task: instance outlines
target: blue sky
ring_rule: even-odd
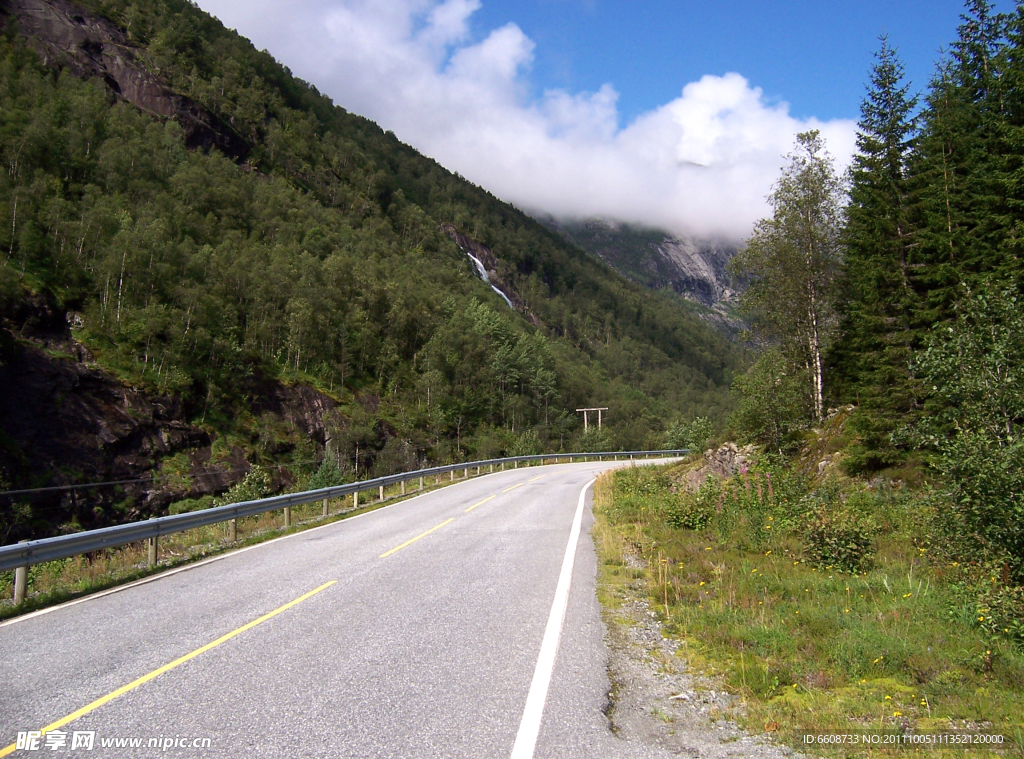
[[[538,45],[529,79],[537,94],[545,89],[594,90],[611,81],[620,93],[619,110],[625,122],[677,96],[683,85],[706,74],[741,73],[764,91],[767,99],[789,101],[794,117],[856,118],[879,35],[886,31],[903,58],[915,87],[925,89],[940,49],[954,40],[964,4],[959,0],[791,0],[787,2],[740,0],[723,1],[663,0],[487,0],[473,18],[474,35],[513,21]]]
[[[954,40],[962,7],[958,0],[737,1],[488,0],[199,0],[199,5],[265,49],[347,109],[370,118],[422,152],[528,212],[635,223],[697,237],[741,241],[768,211],[765,200],[799,131],[820,130],[840,172],[848,163],[855,146],[855,121],[880,32],[886,31],[899,49],[916,88],[925,89],[940,48]]]

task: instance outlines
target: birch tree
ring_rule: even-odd
[[[742,299],[755,329],[766,341],[779,347],[787,359],[806,373],[806,392],[814,420],[820,424],[824,417],[825,381],[822,356],[835,336],[837,287],[841,256],[840,238],[844,191],[818,130],[797,134],[796,147],[768,199],[773,211],[772,217],[758,221],[744,251],[737,256],[734,267],[750,279]]]

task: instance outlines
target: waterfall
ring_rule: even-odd
[[[515,310],[514,305],[505,293],[491,282],[485,266],[480,259],[467,250],[463,249],[466,254],[472,261],[479,277],[486,283],[490,285],[491,289],[503,299],[509,307]]]

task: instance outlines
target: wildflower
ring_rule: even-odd
[[[771,525],[765,525],[764,529],[769,530],[771,529]]]
[[[702,580],[699,584],[699,586],[704,586],[706,583],[703,581]]]
[[[921,701],[921,705],[923,706],[927,706],[927,702],[926,699],[922,699]]]
[[[848,609],[847,607],[844,611],[844,613],[849,613],[850,611],[849,607]]]
[[[888,695],[884,696],[885,700],[892,700],[892,697]]]
[[[771,554],[773,552],[770,550],[768,550],[765,555],[766,555],[766,556]]]
[[[712,547],[705,547],[704,551],[711,551],[712,549]]]
[[[912,596],[912,593],[908,593],[903,595],[903,598],[908,598]]]
[[[894,717],[898,717],[902,716],[902,712],[897,710],[893,714]]]
[[[979,616],[978,619],[979,622],[984,621],[985,617],[983,616]]]

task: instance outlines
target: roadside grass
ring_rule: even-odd
[[[34,565],[28,568],[28,591],[25,601],[16,606],[13,602],[14,570],[0,572],[0,620],[8,619],[157,574],[170,569],[286,535],[338,521],[465,480],[460,469],[454,481],[447,477],[425,479],[423,491],[410,487],[403,496],[400,484],[385,488],[383,502],[376,491],[361,491],[359,508],[353,508],[351,496],[330,501],[328,518],[322,515],[322,501],[292,507],[291,526],[284,529],[282,511],[278,510],[237,520],[235,541],[228,542],[226,523],[169,534],[158,539],[158,564],[148,566],[148,548],[145,542],[137,542],[106,550]]]
[[[612,610],[630,591],[642,593],[661,618],[665,635],[679,641],[691,666],[703,674],[718,676],[744,706],[741,722],[752,734],[768,730],[805,752],[797,736],[808,733],[980,730],[1004,736],[1004,753],[1024,754],[1024,652],[1012,640],[992,634],[985,610],[966,589],[985,581],[979,569],[934,559],[927,539],[928,505],[901,491],[869,492],[851,481],[826,483],[816,489],[793,473],[767,466],[723,483],[708,482],[695,496],[672,491],[682,471],[693,464],[626,469],[604,475],[595,486],[595,541],[601,556],[600,598]],[[819,536],[849,538],[851,522],[871,538],[860,553]],[[867,749],[827,749],[831,755],[858,756]],[[952,749],[952,755],[985,756],[993,751]],[[824,563],[832,551],[838,557],[835,565]],[[819,522],[833,529],[814,532]],[[853,565],[854,571],[839,571],[842,564]]]

